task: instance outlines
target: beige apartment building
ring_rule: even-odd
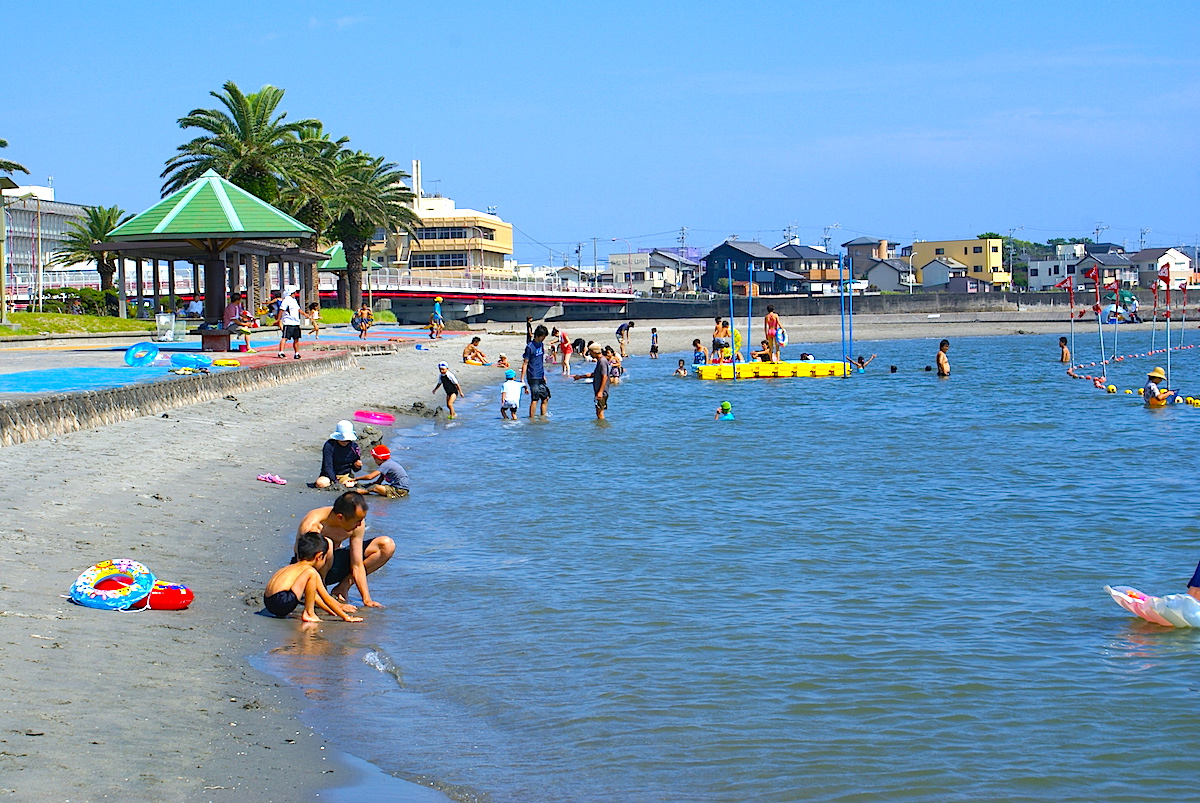
[[[990,283],[998,289],[1006,289],[1011,283],[1011,276],[1004,266],[1003,240],[998,238],[915,242],[905,251],[911,252],[911,263],[916,273],[916,284],[923,284],[922,267],[942,257],[951,258],[966,266],[967,277]],[[904,254],[904,260],[908,259],[910,254]]]

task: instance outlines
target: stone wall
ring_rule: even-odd
[[[168,410],[241,392],[284,384],[337,370],[345,370],[355,367],[353,356],[345,351],[325,357],[295,361],[290,360],[227,371],[180,376],[156,382],[103,390],[38,396],[29,400],[13,401],[0,404],[0,446],[8,446],[149,415],[159,414]]]

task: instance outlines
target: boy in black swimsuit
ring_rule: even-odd
[[[306,622],[322,622],[315,612],[316,605],[348,622],[362,622],[362,618],[349,616],[325,589],[319,570],[328,559],[326,538],[319,533],[309,532],[297,538],[295,562],[280,569],[268,581],[264,594],[264,605],[271,614],[280,618],[287,617],[304,599],[304,610],[300,618]]]

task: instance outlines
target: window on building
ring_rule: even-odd
[[[938,248],[936,249],[935,250],[935,255],[944,255],[946,249],[942,248]]]
[[[1028,272],[1030,277],[1037,277],[1039,274],[1039,268],[1030,268]]]
[[[968,252],[968,248],[967,247],[963,247],[963,252],[965,256]]]
[[[632,277],[631,281],[638,282],[642,282],[646,280],[646,276],[645,272],[636,271],[632,273]]]
[[[418,240],[460,239],[477,238],[494,240],[495,233],[493,229],[471,226],[467,227],[458,226],[454,227],[428,227],[416,229],[416,235]]]
[[[464,267],[468,265],[467,255],[463,253],[439,253],[425,254],[420,253],[411,255],[410,266],[414,268],[433,268]]]
[[[1000,249],[999,248],[998,246],[991,246],[991,252],[994,253],[998,253]]]
[[[1067,274],[1070,275],[1074,275],[1076,272],[1076,266],[1072,265],[1068,266],[1067,267]]]
[[[972,248],[972,252],[978,254],[983,253],[983,247],[979,246],[975,246]]]
[[[979,265],[975,265],[974,267],[973,265],[973,271],[976,272],[983,272],[983,268]]]
[[[1052,270],[1052,274],[1050,275],[1060,275],[1060,266],[1053,266],[1051,270]]]

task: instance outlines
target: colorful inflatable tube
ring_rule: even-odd
[[[131,346],[125,351],[124,358],[125,363],[132,367],[143,367],[151,365],[158,356],[159,352],[158,346],[150,342],[140,342]]]
[[[72,601],[83,606],[105,610],[126,610],[140,602],[150,595],[156,581],[155,577],[143,564],[129,559],[105,560],[92,566],[80,575],[70,589],[69,596]],[[121,579],[128,579],[128,584],[122,583]],[[104,583],[115,579],[116,583]]]
[[[1104,587],[1117,604],[1144,620],[1167,627],[1200,627],[1200,603],[1187,594],[1173,594],[1160,597],[1149,595],[1127,586]]]
[[[385,426],[392,426],[395,422],[395,416],[384,413],[364,410],[357,410],[353,415],[354,420],[363,423]]]

